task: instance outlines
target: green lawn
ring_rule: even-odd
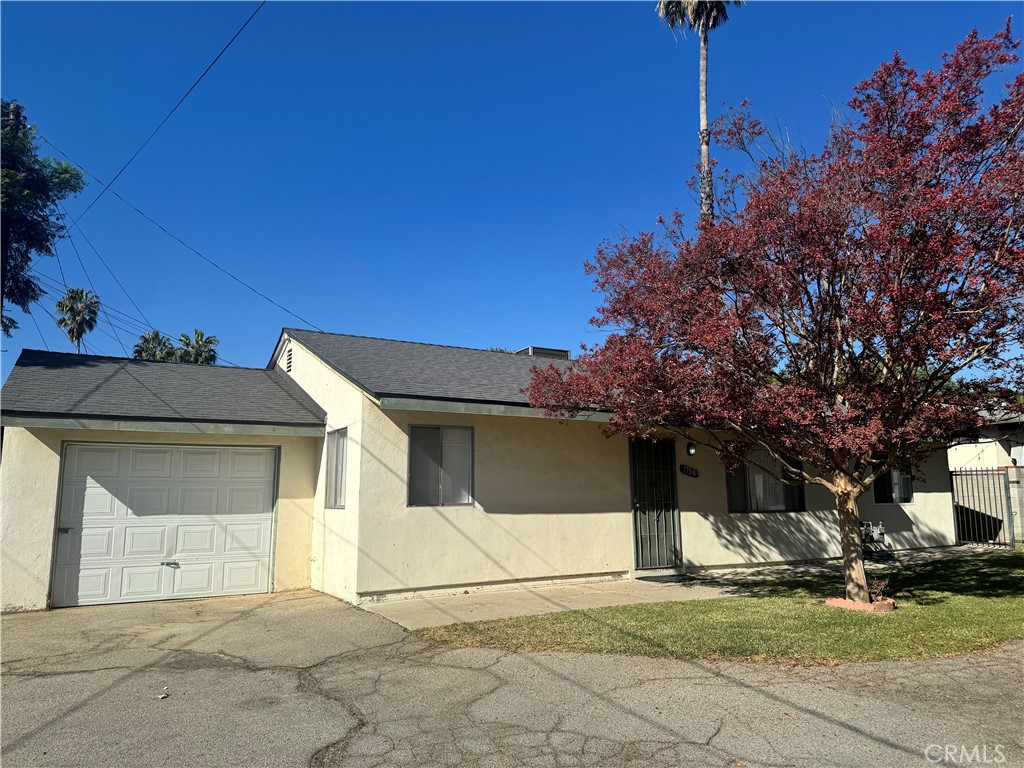
[[[938,657],[980,650],[1024,636],[1024,549],[1013,552],[993,552],[943,560],[889,571],[888,595],[897,599],[897,611],[886,614],[865,614],[824,606],[823,598],[843,594],[842,576],[826,576],[743,585],[751,596],[620,606],[453,625],[420,630],[417,635],[434,644],[453,647],[483,647],[522,651],[554,651],[625,654],[685,659],[738,660],[811,665],[861,661]]]

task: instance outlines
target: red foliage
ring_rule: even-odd
[[[1019,59],[1008,27],[990,39],[971,34],[936,70],[919,74],[897,55],[856,87],[849,105],[857,120],[834,125],[823,151],[809,156],[771,144],[764,128],[741,111],[718,123],[717,141],[748,154],[753,171],[724,181],[717,221],[700,223],[696,239],[683,234],[679,213],[661,234],[644,233],[602,245],[587,268],[605,298],[592,324],[614,330],[603,344],[588,350],[570,369],[536,369],[528,392],[532,403],[560,416],[595,407],[613,410],[612,430],[638,436],[669,429],[714,446],[728,463],[743,460],[735,438],[819,469],[803,479],[858,496],[895,461],[917,464],[933,448],[978,426],[980,409],[990,408],[1024,377],[1020,354],[1024,313],[1024,251],[1019,226],[1022,217],[1024,74],[1019,74],[989,107],[984,101],[986,77]]]

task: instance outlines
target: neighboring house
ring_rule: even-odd
[[[10,609],[276,590],[310,586],[353,602],[481,587],[629,575],[643,569],[673,569],[839,557],[840,551],[833,500],[821,487],[790,488],[749,467],[729,476],[711,450],[699,447],[691,454],[685,441],[635,442],[601,433],[608,415],[594,412],[565,423],[545,417],[522,394],[534,365],[557,362],[558,351],[530,346],[518,354],[284,329],[266,370],[217,368],[25,351],[3,390],[3,607]],[[944,451],[922,466],[918,480],[896,474],[860,499],[863,519],[883,523],[896,549],[953,544],[954,540],[949,475]]]
[[[954,445],[949,448],[948,457],[950,468],[954,470],[963,469],[981,469],[1016,466],[1024,466],[1024,414],[1008,414],[997,418],[993,418],[987,426],[981,429],[977,440]]]
[[[976,441],[949,446],[948,463],[953,471],[957,488],[957,523],[961,529],[959,538],[975,541],[979,530],[983,540],[993,523],[977,525],[977,515],[993,516],[1001,526],[1008,509],[1012,520],[1013,537],[1017,542],[1024,541],[1024,413],[1011,414],[1007,413],[994,418],[981,430]],[[1011,526],[1007,524],[1001,537],[1004,541]]]

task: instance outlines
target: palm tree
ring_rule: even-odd
[[[192,338],[187,334],[181,334],[179,341],[179,347],[177,351],[177,362],[205,365],[216,365],[217,355],[215,347],[219,344],[219,340],[214,336],[206,336],[200,329],[195,329]]]
[[[79,288],[69,288],[64,296],[56,302],[57,324],[65,333],[71,342],[75,343],[77,352],[81,354],[81,345],[83,336],[94,329],[97,321],[100,304],[99,297],[89,291]]]
[[[708,33],[728,21],[727,5],[743,5],[744,0],[719,1],[703,0],[660,0],[657,4],[658,14],[670,28],[685,27],[697,32],[700,39],[700,129],[699,133],[701,152],[700,199],[701,221],[711,221],[714,215],[714,198],[712,172],[710,162],[710,132],[708,128],[707,99]]]
[[[152,361],[173,362],[175,358],[175,350],[170,339],[154,329],[141,335],[132,353],[135,359]]]

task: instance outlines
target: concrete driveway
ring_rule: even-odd
[[[5,766],[477,766],[928,766],[926,755],[943,757],[947,745],[986,748],[991,762],[999,745],[1007,766],[1023,764],[1022,643],[971,657],[924,662],[851,665],[830,669],[677,662],[641,658],[439,650],[422,644],[390,621],[309,591],[239,598],[85,608],[5,617],[2,622],[2,757]]]

